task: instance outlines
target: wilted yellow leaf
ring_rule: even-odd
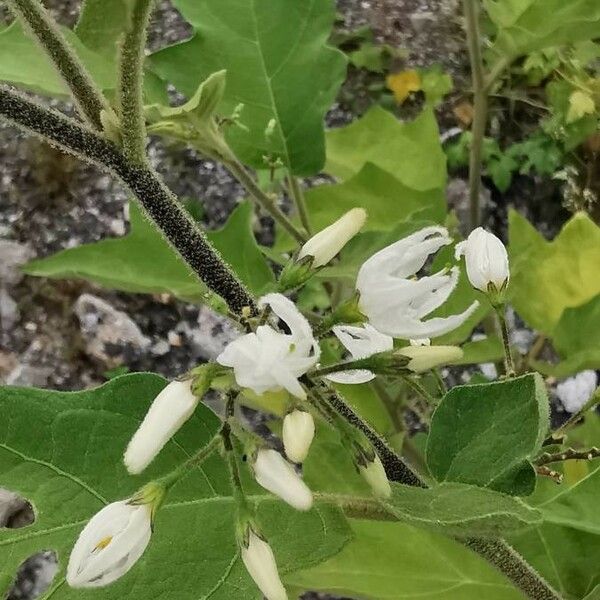
[[[418,72],[414,70],[407,70],[401,72],[388,75],[386,79],[386,83],[389,89],[393,92],[395,99],[398,104],[402,104],[406,99],[410,93],[421,90],[421,78]]]

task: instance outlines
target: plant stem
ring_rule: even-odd
[[[495,310],[499,326],[503,343],[504,355],[504,361],[505,373],[507,377],[515,377],[515,371],[510,346],[510,338],[505,316],[505,308],[503,304],[499,306],[495,307]]]
[[[312,235],[312,230],[308,211],[303,191],[297,178],[293,174],[289,173],[288,176],[288,186],[289,192],[295,204],[302,225],[309,236]]]
[[[585,450],[578,450],[571,448],[569,448],[561,452],[555,453],[544,453],[535,460],[535,464],[539,466],[559,462],[563,462],[569,460],[591,460],[600,457],[600,448],[596,447],[593,447]]]
[[[421,397],[429,403],[429,406],[435,406],[437,401],[427,390],[422,384],[413,379],[409,377],[404,377],[403,380],[407,385]]]
[[[488,100],[485,85],[484,71],[481,48],[479,25],[479,0],[463,0],[463,5],[471,69],[474,98],[474,117],[472,127],[472,138],[470,154],[469,177],[470,219],[470,228],[474,230],[480,223],[480,200],[483,142],[487,121]]]
[[[48,13],[39,0],[7,0],[8,5],[12,12],[21,19],[40,44],[70,91],[74,101],[83,116],[93,128],[99,131],[103,131],[101,116],[102,111],[111,112],[110,105],[85,68],[57,25]]]
[[[190,267],[200,280],[211,290],[223,298],[234,313],[241,314],[249,308],[251,313],[257,312],[254,299],[206,238],[204,233],[178,202],[176,197],[164,184],[157,173],[145,166],[132,165],[115,145],[79,123],[53,110],[44,108],[20,94],[0,88],[0,115],[21,128],[35,134],[44,140],[93,164],[99,165],[115,174],[127,185],[138,200],[146,213],[152,220],[172,247]]]
[[[257,183],[246,169],[238,160],[234,158],[222,162],[238,180],[259,206],[268,212],[274,220],[288,232],[299,244],[303,244],[307,239],[305,235],[300,231],[296,227],[274,202],[273,198],[261,190]]]
[[[119,85],[118,94],[123,145],[123,149],[127,159],[136,164],[145,164],[147,160],[145,147],[146,143],[146,133],[143,106],[143,80],[144,54],[147,36],[147,29],[154,0],[136,0],[131,10],[131,17],[123,40],[120,45],[119,62]]]

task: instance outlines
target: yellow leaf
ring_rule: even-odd
[[[389,89],[393,92],[395,99],[398,104],[402,104],[406,99],[410,93],[421,90],[421,78],[418,72],[414,70],[408,70],[397,73],[388,75],[386,79],[386,83]]]
[[[571,95],[569,99],[569,104],[570,104],[567,116],[567,123],[571,123],[578,120],[588,114],[593,114],[596,109],[594,101],[590,94],[580,90],[576,90]]]

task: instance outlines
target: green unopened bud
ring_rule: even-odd
[[[278,291],[283,293],[297,288],[301,286],[309,280],[313,276],[314,272],[312,268],[312,260],[309,256],[301,260],[290,259],[284,267],[280,274],[278,282]]]
[[[357,455],[355,460],[358,470],[361,475],[369,485],[374,495],[379,498],[386,499],[390,497],[392,493],[391,487],[383,465],[379,457],[373,450],[369,452],[361,452]]]
[[[194,368],[190,373],[192,377],[192,382],[191,389],[193,394],[198,398],[202,398],[210,388],[213,380],[227,373],[227,369],[216,363],[206,363]]]
[[[455,362],[463,357],[463,353],[462,349],[456,346],[409,346],[393,351],[393,358],[395,366],[402,369],[406,369],[413,373],[421,373],[432,369],[438,366]]]

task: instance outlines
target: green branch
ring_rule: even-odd
[[[111,108],[101,90],[97,86],[58,27],[39,0],[7,0],[8,6],[15,15],[20,18],[39,43],[68,87],[75,103],[82,114],[94,129],[103,132],[102,112],[111,113]]]
[[[119,87],[118,91],[119,107],[119,113],[124,153],[129,160],[137,164],[144,164],[147,160],[145,148],[146,144],[146,133],[143,106],[143,83],[144,55],[147,36],[147,31],[154,0],[136,0],[133,5],[127,30],[120,45],[119,60]]]

